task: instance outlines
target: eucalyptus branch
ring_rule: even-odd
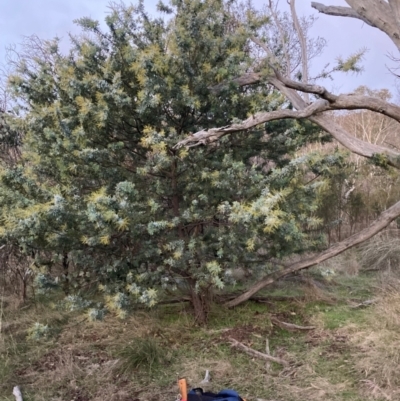
[[[349,7],[337,6],[327,6],[321,3],[315,2],[311,2],[311,6],[320,12],[325,14],[334,16],[347,17],[359,19],[368,24],[369,25],[374,26],[366,19],[365,19],[359,14],[356,11]]]
[[[293,23],[299,39],[301,51],[302,69],[302,81],[306,84],[308,84],[308,67],[307,46],[307,42],[303,32],[302,28],[298,19],[295,4],[295,0],[290,0],[290,6]],[[304,94],[304,100],[309,104],[309,96],[306,91]]]
[[[272,85],[288,98],[297,111],[284,109],[275,111],[258,113],[240,123],[212,129],[200,131],[179,142],[176,146],[178,148],[183,146],[192,147],[208,144],[217,141],[222,137],[233,132],[245,131],[267,122],[279,119],[292,118],[299,119],[308,118],[329,133],[344,146],[355,153],[368,158],[372,158],[377,154],[382,154],[387,160],[387,164],[400,169],[400,153],[394,150],[358,139],[350,134],[328,116],[324,116],[323,112],[337,110],[352,110],[367,109],[390,117],[400,123],[400,107],[375,97],[354,95],[334,95],[322,86],[306,84],[284,77],[276,70],[275,75],[265,76],[264,81]],[[243,86],[251,84],[260,83],[262,79],[261,75],[256,73],[250,73],[234,79],[230,82]],[[315,94],[321,98],[310,105],[306,103],[296,91]],[[226,87],[227,83],[211,88],[217,92]],[[263,43],[256,38],[251,38],[262,47]]]

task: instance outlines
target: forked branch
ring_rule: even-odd
[[[324,111],[367,109],[390,117],[400,123],[400,107],[391,103],[386,102],[381,99],[369,96],[349,95],[334,95],[321,86],[307,84],[291,80],[276,72],[275,76],[271,76],[264,78],[267,84],[271,84],[288,98],[297,111],[283,109],[270,112],[264,112],[258,113],[240,123],[207,130],[203,130],[191,135],[178,143],[177,148],[184,146],[191,147],[202,145],[217,141],[223,136],[236,132],[249,130],[267,122],[280,119],[293,118],[297,119],[308,118],[334,137],[339,142],[349,150],[364,157],[371,158],[378,154],[382,155],[386,158],[387,164],[400,169],[400,152],[378,145],[364,141],[353,136],[333,121],[330,117],[323,114]],[[248,73],[232,81],[239,86],[259,83],[262,79],[260,75],[255,73]],[[308,105],[296,91],[311,93],[321,98]],[[228,84],[223,84],[213,88],[216,93],[224,88]]]
[[[289,364],[287,361],[280,358],[274,357],[270,355],[262,353],[251,348],[232,338],[228,338],[232,346],[239,349],[248,354],[254,357],[268,361],[277,363],[284,366],[288,366]]]

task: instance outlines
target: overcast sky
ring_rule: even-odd
[[[374,89],[387,88],[397,93],[394,87],[394,79],[385,65],[395,66],[388,58],[388,54],[398,55],[396,48],[384,34],[355,19],[348,19],[328,16],[320,14],[311,34],[323,37],[329,42],[327,48],[322,56],[313,62],[312,70],[317,71],[328,62],[334,62],[336,57],[347,55],[365,47],[369,49],[364,61],[365,72],[360,75],[338,75],[334,82],[328,81],[324,85],[336,92],[350,92],[359,85],[365,84]],[[108,11],[109,0],[0,0],[0,62],[4,64],[5,56],[5,50],[8,45],[20,43],[23,37],[35,34],[44,39],[48,39],[58,36],[64,39],[63,44],[66,50],[68,44],[68,32],[76,33],[80,30],[74,25],[73,20],[83,16],[89,16],[102,22]],[[297,0],[298,16],[318,13],[310,7],[311,0]],[[333,5],[347,5],[344,0],[318,0],[322,3]],[[145,5],[150,12],[154,12],[157,0],[145,0]],[[265,0],[254,0],[255,6],[260,6]],[[282,8],[286,7],[286,0],[280,0]]]

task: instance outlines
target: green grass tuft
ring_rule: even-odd
[[[137,371],[143,371],[147,373],[153,372],[163,365],[167,364],[170,360],[170,358],[165,349],[164,349],[152,338],[136,338],[132,343],[124,347],[117,352],[117,356],[120,358],[120,362],[118,366],[119,371],[123,374],[130,373]]]

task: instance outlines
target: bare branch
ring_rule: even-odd
[[[278,18],[277,3],[274,8],[274,3],[270,0],[268,5],[270,13],[274,21],[279,33],[280,44],[281,44],[283,50],[286,66],[286,75],[290,76],[291,70],[292,70],[291,65],[292,61],[289,53],[285,38],[286,34],[279,17]],[[256,38],[252,38],[253,41],[262,47],[266,50],[270,57],[273,56],[272,52],[267,49],[261,43],[256,41]]]
[[[234,307],[248,300],[253,295],[265,287],[290,274],[313,266],[333,257],[369,239],[389,225],[393,220],[400,216],[400,201],[399,201],[382,213],[370,226],[363,230],[336,244],[325,251],[302,261],[297,262],[286,268],[266,276],[255,284],[245,292],[236,298],[226,303],[226,307]]]
[[[301,50],[302,72],[302,82],[308,85],[308,65],[307,46],[307,42],[301,26],[297,16],[295,5],[295,0],[290,0],[290,8],[294,26],[298,36]],[[309,96],[307,92],[305,92],[304,98],[307,103],[309,102]]]
[[[327,132],[331,134],[335,139],[352,152],[364,157],[371,158],[378,154],[382,154],[386,156],[388,164],[396,168],[400,168],[400,153],[388,148],[366,142],[355,137],[350,134],[328,116],[321,114],[309,117],[309,120],[317,124]],[[288,88],[277,78],[270,77],[269,82],[272,84],[285,95],[292,103],[296,109],[301,110],[307,107],[307,105],[297,92],[292,89]]]
[[[399,0],[388,0],[388,2],[391,8],[392,13],[396,21],[400,21],[400,4]]]
[[[364,157],[371,158],[378,154],[386,156],[388,164],[400,169],[400,152],[356,138],[350,134],[328,116],[323,115],[322,112],[332,110],[368,109],[392,118],[400,123],[400,107],[375,97],[354,95],[334,95],[321,86],[306,84],[288,79],[276,72],[276,76],[265,77],[265,81],[271,84],[289,99],[297,111],[287,109],[270,112],[258,113],[239,124],[234,124],[223,127],[200,131],[179,142],[175,147],[178,148],[183,146],[192,147],[213,142],[230,133],[248,130],[266,122],[283,118],[308,118],[329,133],[339,142],[352,152]],[[233,80],[239,85],[244,85],[260,82],[261,76],[255,73],[250,73]],[[323,98],[309,105],[300,96],[294,89],[304,92],[315,94]],[[217,92],[225,86],[220,86],[212,88]]]
[[[320,3],[311,2],[312,7],[323,13],[330,15],[356,18],[361,20],[371,26],[377,28],[386,33],[400,51],[400,27],[396,18],[398,9],[395,0],[391,1],[390,4],[384,1],[368,0],[345,0],[351,8],[344,7],[326,6]],[[396,5],[395,13],[393,11],[393,6]]]
[[[247,346],[232,338],[229,338],[229,342],[230,341],[232,346],[241,350],[254,357],[265,360],[274,362],[284,366],[288,366],[289,364],[288,362],[280,358],[273,357],[273,356],[262,353],[251,348]]]
[[[218,93],[228,88],[231,83],[232,83],[240,87],[256,84],[260,82],[262,78],[260,74],[253,72],[249,72],[233,79],[230,81],[226,82],[222,82],[221,84],[214,86],[210,88],[211,92],[216,93]]]
[[[349,95],[343,94],[335,95],[326,90],[324,87],[317,85],[304,84],[300,82],[291,80],[277,74],[279,81],[273,78],[269,78],[269,82],[275,86],[282,88],[282,84],[287,88],[293,89],[304,92],[315,94],[329,101],[329,110],[349,110],[364,109],[376,112],[390,117],[399,122],[400,122],[400,107],[375,96],[368,96],[351,94]],[[307,103],[302,103],[296,102],[295,107],[300,108],[305,107]],[[288,93],[286,94],[289,98]]]
[[[275,316],[271,317],[271,322],[276,325],[283,329],[285,329],[291,331],[304,331],[315,330],[316,328],[316,326],[302,326],[294,324],[281,321],[275,317],[273,317]]]
[[[327,6],[321,3],[313,2],[310,5],[318,11],[324,14],[335,16],[348,17],[359,19],[371,26],[376,27],[373,25],[371,25],[370,21],[369,21],[365,19],[350,7],[334,6]]]
[[[288,88],[294,89],[300,91],[315,94],[330,102],[330,110],[349,110],[364,109],[376,112],[392,118],[400,123],[400,107],[392,103],[386,101],[378,97],[357,95],[353,94],[347,95],[343,94],[337,95],[332,94],[323,87],[318,85],[306,85],[300,82],[287,79],[288,78],[279,75],[279,80]]]
[[[288,88],[294,89],[299,91],[318,95],[327,100],[331,102],[335,101],[338,96],[331,93],[325,88],[321,86],[317,85],[313,85],[292,80],[287,78],[283,76],[277,71],[275,71],[276,77]]]
[[[231,133],[243,131],[253,128],[261,124],[274,120],[292,118],[298,119],[307,118],[318,113],[329,109],[329,103],[325,100],[322,99],[313,103],[309,106],[302,110],[296,111],[285,109],[269,112],[262,112],[258,113],[239,124],[234,124],[224,127],[213,129],[207,131],[203,130],[198,132],[179,142],[175,147],[179,148],[183,146],[191,147],[200,145],[201,144],[205,145],[212,142],[218,141],[221,137]]]

